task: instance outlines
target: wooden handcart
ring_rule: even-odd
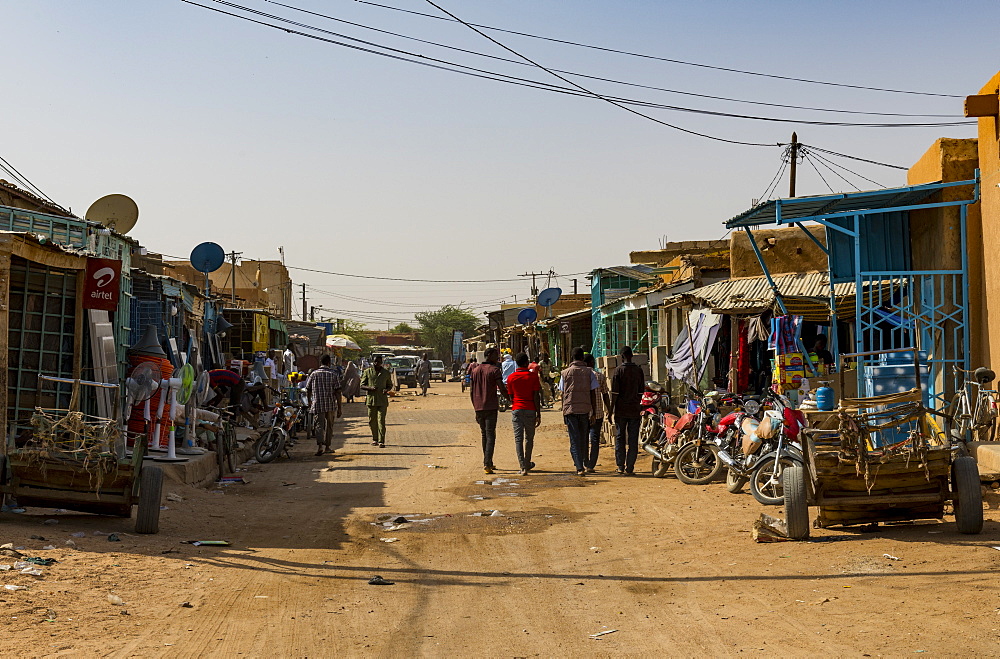
[[[828,417],[828,423],[804,431],[804,467],[787,468],[783,473],[786,521],[790,538],[806,538],[809,533],[809,506],[817,506],[820,510],[814,524],[819,528],[923,519],[943,519],[947,502],[952,501],[959,532],[970,534],[980,533],[983,525],[982,495],[976,461],[950,442],[932,411],[923,406],[919,377],[919,365],[915,365],[918,386],[906,392],[866,398],[842,399],[837,413]],[[880,353],[856,353],[842,356],[848,358]]]
[[[11,437],[4,456],[0,457],[0,492],[15,497],[18,505],[59,508],[111,516],[131,517],[133,506],[139,506],[134,530],[138,533],[156,533],[158,529],[163,473],[159,466],[143,465],[146,442],[144,436],[137,441],[131,455],[125,455],[123,430],[118,419],[89,416],[79,411],[75,394],[68,410],[37,410],[32,418],[33,435],[22,447]],[[75,391],[81,385],[119,389],[117,385],[44,377],[49,381],[72,384]]]

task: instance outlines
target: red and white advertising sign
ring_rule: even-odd
[[[83,300],[83,308],[110,311],[116,311],[118,307],[121,283],[121,275],[122,261],[113,259],[88,258],[86,272]]]

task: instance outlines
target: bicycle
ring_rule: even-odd
[[[235,432],[232,420],[236,413],[228,409],[219,409],[219,428],[216,432],[216,456],[219,469],[219,480],[225,476],[227,465],[230,473],[235,473],[237,466],[236,452],[238,448]]]
[[[998,391],[984,387],[996,379],[995,372],[983,366],[972,371],[962,369],[955,365],[954,370],[955,376],[962,374],[963,382],[960,389],[955,395],[947,413],[952,425],[949,434],[953,439],[964,443],[970,441],[993,441],[996,435],[998,414],[997,405]]]

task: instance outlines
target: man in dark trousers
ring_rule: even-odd
[[[385,448],[386,425],[385,421],[389,403],[387,394],[394,388],[390,371],[382,367],[382,355],[376,354],[373,359],[372,366],[365,370],[361,378],[359,390],[366,393],[366,405],[368,412],[369,424],[373,439],[372,445]]]
[[[509,375],[506,384],[512,400],[512,421],[515,443],[515,449],[520,468],[519,475],[527,475],[536,464],[531,460],[534,442],[535,430],[541,425],[541,384],[537,374],[529,369],[529,357],[524,353],[520,353],[515,360],[517,367],[515,371]]]
[[[493,456],[495,447],[499,400],[498,392],[507,397],[507,391],[503,381],[501,368],[496,364],[500,352],[495,348],[488,348],[485,353],[485,361],[471,371],[470,397],[474,408],[477,422],[481,429],[484,464],[484,472],[489,475],[494,472]]]
[[[312,412],[318,420],[321,428],[317,435],[317,449],[316,456],[320,456],[327,452],[332,452],[331,446],[335,419],[341,415],[340,400],[341,380],[339,374],[332,368],[330,355],[323,355],[321,359],[321,366],[310,374],[305,384],[305,388],[309,394]]]
[[[559,386],[562,393],[562,409],[570,440],[570,453],[578,475],[583,476],[586,472],[586,461],[588,457],[588,445],[589,429],[595,418],[596,410],[596,394],[599,384],[594,371],[587,366],[584,360],[585,353],[583,347],[576,347],[572,353],[572,364],[561,373]]]
[[[632,362],[633,353],[629,345],[621,349],[621,363],[616,369],[612,377],[611,388],[611,411],[616,425],[616,438],[615,453],[618,475],[633,475],[635,462],[637,457],[641,412],[641,400],[645,382],[645,376],[641,368]]]

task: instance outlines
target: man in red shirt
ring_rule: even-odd
[[[512,422],[515,439],[515,447],[520,469],[520,475],[525,475],[536,465],[531,460],[535,430],[541,423],[541,385],[537,373],[529,370],[529,357],[522,352],[516,359],[516,370],[507,377],[507,389],[512,399]]]

